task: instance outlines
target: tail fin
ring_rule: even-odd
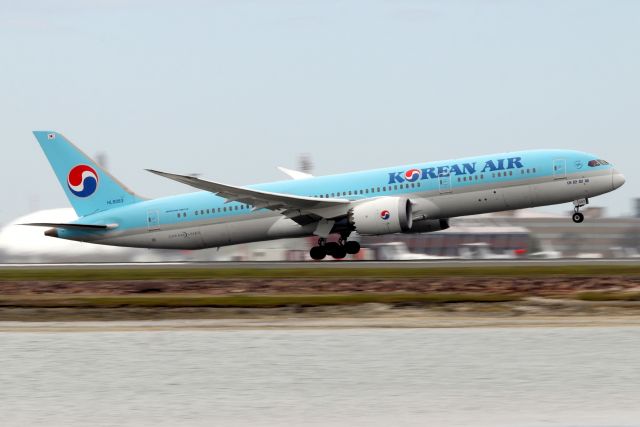
[[[35,136],[43,150],[67,196],[78,216],[84,216],[114,208],[143,201],[144,199],[136,195],[65,138],[62,134],[51,131],[33,131]]]

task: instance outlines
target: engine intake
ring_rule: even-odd
[[[364,235],[377,235],[404,232],[410,231],[413,225],[412,216],[412,203],[408,198],[402,197],[384,197],[359,204],[352,208],[349,213],[349,220],[359,234]]]

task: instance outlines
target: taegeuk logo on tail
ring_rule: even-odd
[[[90,166],[81,164],[74,167],[68,172],[68,187],[72,194],[78,197],[82,197],[82,198],[90,196],[97,190],[99,178],[95,170]]]

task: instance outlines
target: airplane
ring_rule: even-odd
[[[317,245],[311,248],[309,256],[316,261],[330,256],[338,260],[360,251],[360,243],[348,239],[353,231],[363,235],[379,235],[395,233],[426,233],[449,228],[449,219],[455,217],[573,202],[574,209],[572,218],[575,223],[583,223],[584,215],[579,211],[593,197],[613,191],[625,184],[625,177],[608,162],[588,153],[566,150],[545,150],[523,151],[442,161],[432,161],[401,166],[325,176],[316,176],[280,168],[294,179],[246,186],[236,186],[184,175],[148,169],[152,173],[193,187],[201,191],[154,199],[146,199],[131,191],[57,131],[33,131],[35,136],[49,161],[59,182],[79,218],[66,223],[44,222],[24,224],[46,227],[45,236],[115,246],[176,249],[198,249],[293,237],[317,236]],[[338,241],[328,241],[329,235],[339,235]]]

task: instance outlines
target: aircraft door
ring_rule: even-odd
[[[147,212],[147,221],[148,231],[152,231],[159,230],[160,228],[159,211],[157,210],[150,210],[148,211]]]
[[[440,176],[439,179],[439,193],[442,194],[451,193],[452,190],[451,185],[451,179],[450,175],[446,175],[448,176]]]
[[[564,159],[557,159],[553,161],[553,171],[554,179],[556,180],[561,179],[565,179],[566,177],[566,160]]]

